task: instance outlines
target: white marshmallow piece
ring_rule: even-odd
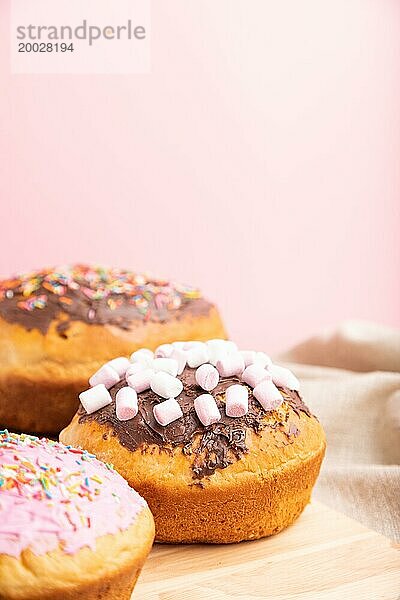
[[[162,344],[156,348],[154,356],[156,357],[154,358],[170,358],[174,348],[171,344]]]
[[[222,347],[220,348],[215,348],[209,351],[210,357],[209,355],[209,360],[208,362],[212,364],[214,366],[216,366],[218,362],[223,360],[229,356],[229,354],[226,347]]]
[[[230,340],[226,340],[225,343],[226,348],[228,353],[230,354],[238,352],[238,347],[236,343]]]
[[[130,361],[133,363],[140,362],[145,363],[147,367],[151,368],[152,363],[154,356],[153,352],[152,351],[148,349],[142,348],[132,353],[130,357]]]
[[[138,412],[138,407],[137,392],[132,388],[127,386],[122,388],[117,392],[115,400],[116,404],[116,415],[119,420],[122,421],[130,420],[136,416]]]
[[[191,348],[187,352],[187,363],[190,368],[196,368],[203,364],[208,362],[209,358],[209,352],[206,344],[202,343]]]
[[[181,408],[179,404],[175,398],[170,398],[160,403],[153,408],[153,413],[156,420],[160,425],[165,426],[178,419],[182,417],[183,413]]]
[[[124,357],[118,357],[116,358],[111,360],[106,363],[107,365],[111,367],[117,372],[121,379],[124,377],[127,370],[131,363],[130,362],[128,358]]]
[[[104,384],[107,389],[111,388],[114,385],[119,382],[121,378],[115,369],[107,364],[105,364],[89,378],[89,385],[92,387],[96,386],[100,384]]]
[[[150,386],[153,391],[160,396],[166,399],[175,398],[181,393],[183,389],[183,385],[181,381],[175,377],[174,377],[169,374],[162,371],[153,374],[150,381]]]
[[[235,354],[238,350],[237,345],[233,342],[229,340],[217,339],[213,339],[206,342],[210,354],[209,361],[212,365],[216,366],[217,362],[223,359],[228,355]]]
[[[272,379],[275,385],[282,387],[286,387],[292,390],[299,391],[300,387],[300,383],[296,377],[289,369],[275,365],[268,366],[268,371],[271,373]]]
[[[247,367],[255,362],[257,353],[254,351],[248,350],[244,350],[246,351],[241,351],[240,353],[244,359],[245,367]]]
[[[200,387],[206,391],[210,391],[214,389],[218,385],[219,379],[219,374],[216,368],[210,364],[203,364],[197,368],[195,374],[195,378],[197,383]]]
[[[265,369],[260,365],[255,363],[249,365],[243,372],[241,378],[244,383],[247,383],[250,387],[255,388],[259,383],[265,379],[271,379],[271,374]]]
[[[145,363],[139,362],[134,362],[136,363],[131,363],[127,370],[126,371],[125,376],[126,380],[127,380],[129,376],[133,375],[148,368]]]
[[[234,384],[226,389],[225,397],[226,405],[226,412],[227,416],[232,417],[241,417],[245,415],[248,411],[248,390],[245,386],[238,384]]]
[[[173,352],[170,358],[175,360],[176,362],[177,360],[178,367],[177,374],[180,375],[184,370],[186,366],[187,361],[187,357],[186,353],[182,348],[174,347]]]
[[[271,359],[266,353],[262,352],[256,352],[255,363],[260,365],[265,368],[273,364]]]
[[[261,405],[265,411],[271,411],[277,408],[281,405],[283,401],[283,397],[278,389],[271,380],[265,379],[256,386],[253,391],[253,395]]]
[[[127,377],[127,381],[128,385],[134,389],[138,393],[145,391],[150,388],[150,384],[152,376],[154,375],[154,370],[146,368],[142,370]]]
[[[174,341],[176,342],[172,342],[172,346],[176,349],[180,350],[184,350],[186,343],[187,342],[181,341]]]
[[[190,350],[194,348],[203,344],[203,342],[199,341],[188,341],[184,343],[183,349],[186,351]]]
[[[106,406],[112,402],[112,398],[105,385],[101,383],[94,386],[87,390],[80,393],[79,398],[82,405],[88,414],[90,414]]]
[[[223,359],[228,353],[228,348],[226,340],[218,339],[213,339],[206,342],[207,347],[209,351],[209,362],[215,366],[219,360]]]
[[[221,415],[215,400],[212,395],[208,394],[203,394],[194,399],[194,404],[195,410],[198,417],[202,424],[207,427],[208,426],[219,421],[221,419]]]
[[[152,368],[155,372],[162,371],[168,373],[174,377],[176,377],[178,372],[178,363],[176,360],[169,358],[155,358],[152,364]]]
[[[243,358],[239,352],[234,352],[236,353],[229,354],[217,362],[216,367],[221,377],[228,377],[236,375],[241,375],[245,368],[245,366]]]
[[[218,348],[220,351],[222,348],[227,351],[227,341],[219,338],[215,338],[214,340],[208,340],[208,342],[206,342],[206,346],[207,345],[209,350],[215,350]]]
[[[272,361],[268,355],[263,352],[258,352],[252,351],[246,350],[248,351],[241,351],[240,353],[243,357],[246,367],[252,364],[257,364],[264,368],[272,364]]]

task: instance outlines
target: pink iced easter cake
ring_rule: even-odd
[[[105,465],[88,452],[65,446],[60,443],[23,434],[19,435],[3,430],[0,434],[0,600],[95,600],[99,599],[128,600],[154,539],[154,522],[147,504],[110,465]]]

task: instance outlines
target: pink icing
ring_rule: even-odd
[[[65,553],[72,554],[85,546],[95,549],[95,538],[127,529],[133,522],[146,503],[111,466],[98,461],[95,456],[85,451],[72,448],[50,440],[0,431],[0,553],[18,557],[23,550],[29,547],[35,554],[39,555],[55,549],[60,545]]]

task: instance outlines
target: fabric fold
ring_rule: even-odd
[[[400,543],[400,332],[380,325],[358,322],[347,322],[334,331],[325,332],[302,343],[280,356],[279,360],[284,360],[302,382],[302,395],[312,411],[318,416],[326,431],[328,448],[314,496],[335,509],[343,512],[396,541]]]

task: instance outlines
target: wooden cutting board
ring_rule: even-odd
[[[211,546],[207,545],[180,546],[176,545],[155,545],[139,579],[133,595],[134,600],[251,600],[267,598],[273,600],[400,600],[400,549],[384,537],[366,528],[357,522],[321,504],[312,502],[295,524],[274,537],[232,545]]]

